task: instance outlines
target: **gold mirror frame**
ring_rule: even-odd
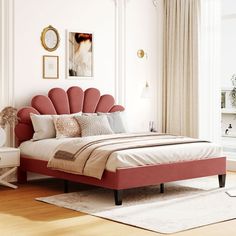
[[[54,51],[58,48],[60,40],[60,37],[58,32],[57,29],[56,29],[50,25],[48,27],[44,28],[41,34],[41,43],[45,50],[50,51],[50,52]],[[50,48],[48,47],[45,41],[45,39],[46,33],[50,30],[54,31],[57,37],[57,42],[55,46],[56,47]]]

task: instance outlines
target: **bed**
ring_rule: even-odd
[[[111,95],[107,94],[101,96],[99,90],[95,88],[90,88],[84,91],[79,87],[75,86],[70,88],[66,91],[61,88],[54,88],[49,91],[48,96],[42,95],[36,95],[31,102],[31,106],[21,108],[18,112],[19,121],[15,128],[15,133],[19,143],[21,151],[20,166],[18,170],[18,182],[27,182],[27,172],[32,172],[58,178],[65,180],[65,193],[68,189],[67,182],[69,181],[98,186],[114,190],[115,205],[122,205],[122,196],[123,190],[131,188],[160,184],[160,191],[164,193],[164,183],[180,180],[217,175],[220,187],[225,187],[226,169],[226,159],[221,152],[221,148],[216,145],[206,142],[186,143],[179,145],[153,147],[145,146],[141,148],[132,147],[132,155],[129,149],[116,151],[111,154],[106,162],[106,166],[100,178],[78,174],[66,172],[56,168],[48,168],[49,157],[51,158],[53,151],[64,142],[68,142],[69,138],[63,139],[47,139],[34,142],[32,139],[34,132],[31,119],[29,114],[44,115],[50,115],[75,114],[80,112],[87,113],[112,113],[124,111],[124,107],[120,105],[115,105],[114,99]],[[158,157],[157,160],[147,158],[151,152]],[[147,138],[158,135],[151,133]],[[108,140],[113,137],[108,135],[106,139]],[[138,159],[132,158],[137,155]],[[77,138],[79,143],[81,138]],[[127,160],[131,157],[131,161]]]

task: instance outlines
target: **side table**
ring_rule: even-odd
[[[11,168],[0,176],[0,184],[6,186],[16,189],[17,187],[17,186],[12,184],[5,180],[4,179],[17,170],[17,168],[20,164],[20,149],[7,147],[0,147],[0,169],[7,168]]]

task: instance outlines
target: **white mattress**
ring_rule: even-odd
[[[190,144],[186,144],[166,146],[152,147],[137,149],[133,149],[115,152],[110,156],[106,165],[106,170],[115,172],[117,168],[129,167],[133,167],[145,165],[162,164],[178,162],[211,158],[220,157],[222,156],[222,147],[211,143],[192,143]],[[20,146],[21,154],[26,155],[35,159],[43,160],[48,161],[53,155],[57,147],[64,142],[67,142],[75,138],[70,138],[57,139],[46,139],[38,141],[29,141],[23,142]],[[83,139],[81,138],[77,138],[75,139]]]

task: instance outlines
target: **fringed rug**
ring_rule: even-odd
[[[114,206],[113,191],[105,189],[95,189],[58,195],[47,197],[37,198],[37,200],[74,210],[126,224],[165,234],[174,233],[203,226],[229,220],[236,218],[236,197],[231,197],[224,192],[228,189],[232,189],[232,186],[236,186],[236,178],[228,179],[227,189],[218,189],[217,177],[203,178],[196,180],[190,180],[167,184],[164,195],[159,193],[159,187],[148,187],[129,190],[124,191],[123,202],[123,206]]]

